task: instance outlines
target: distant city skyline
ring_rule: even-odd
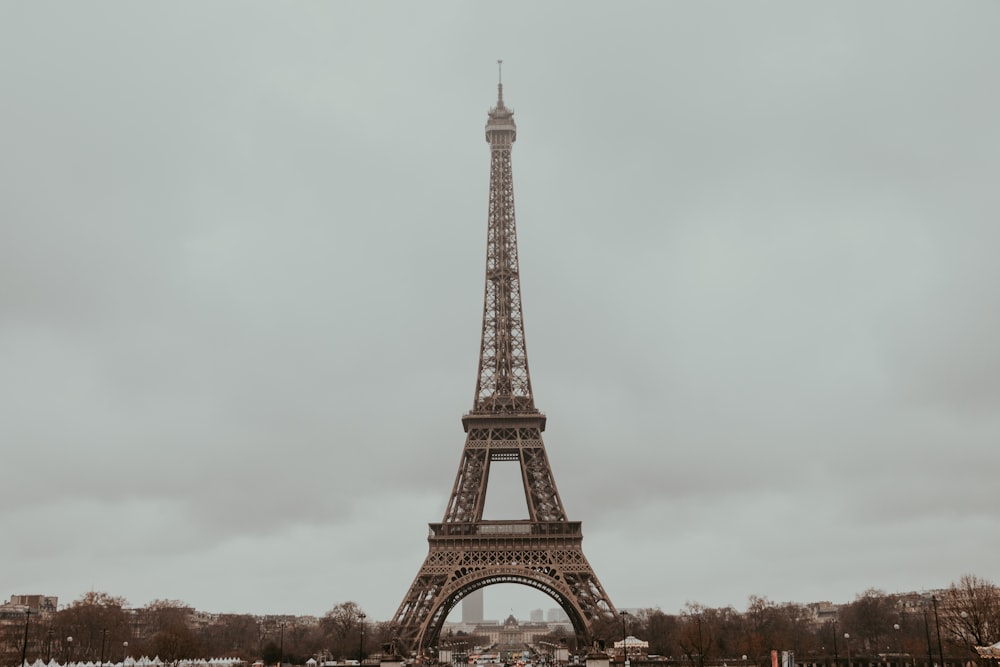
[[[516,595],[506,599],[490,600],[489,591],[496,589],[504,589],[502,585],[479,589],[476,595],[467,596],[452,612],[446,621],[450,624],[502,622],[512,615],[519,621],[529,621],[536,612],[544,614],[544,622],[565,622],[565,613],[550,599],[540,593],[532,600],[517,600]],[[26,606],[52,613],[73,604],[75,599],[64,600],[59,597],[37,593],[9,594],[0,604],[10,606]],[[826,604],[838,607],[850,604],[867,591],[860,591],[850,599],[841,601],[821,600],[776,600],[763,593],[759,596],[777,604],[799,604],[804,606]],[[940,588],[909,591],[882,591],[886,596],[941,595],[949,588],[945,586]],[[646,610],[657,609],[667,614],[678,614],[684,612],[682,608],[671,610],[655,604],[636,607],[618,608],[619,612],[638,614]],[[284,615],[266,611],[228,612],[189,605],[196,611],[209,614],[232,613],[244,613],[255,616],[277,616]],[[746,611],[746,605],[733,604],[703,605],[710,608],[732,608],[739,612]],[[319,617],[323,614],[299,613],[291,612],[287,615]],[[466,615],[464,603],[471,598],[473,610]],[[387,621],[391,618],[380,618],[369,615],[371,622]],[[474,610],[482,603],[483,614],[477,615]],[[530,606],[530,601],[541,602],[542,606]],[[127,605],[128,608],[139,608],[145,605]],[[114,592],[100,591],[113,596]],[[165,595],[161,600],[173,599]]]

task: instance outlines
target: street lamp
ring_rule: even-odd
[[[704,667],[703,649],[702,630],[702,623],[701,614],[699,613],[696,618],[697,622],[698,632],[699,663],[699,667]]]
[[[623,637],[622,641],[623,659],[623,664],[627,664],[626,630],[626,618],[627,612],[623,610],[620,613],[622,621],[622,629]]]
[[[906,660],[903,659],[903,646],[899,639],[899,623],[893,623],[891,628],[895,631],[894,633],[896,636],[896,655],[899,656],[899,666],[902,667],[906,664]]]
[[[928,658],[927,663],[928,667],[933,667],[934,665],[932,650],[931,636],[930,634],[926,598],[922,602],[922,612],[925,629],[925,633],[927,648],[927,656]]]
[[[68,635],[66,639],[67,645],[67,664],[68,666],[71,662],[73,637]]]
[[[844,637],[847,650],[848,667],[852,667],[851,655],[850,651],[850,647],[849,643],[850,635],[849,633],[844,633]]]
[[[285,623],[281,622],[279,625],[280,632],[279,635],[279,658],[278,667],[281,667],[283,660],[283,634]]]
[[[99,662],[100,667],[103,667],[103,663],[105,654],[105,643],[108,631],[107,629],[102,629],[102,639],[100,657],[100,664]]]
[[[837,622],[835,617],[832,621],[833,631],[832,636],[833,640],[834,662],[834,667],[839,667],[839,657],[837,641],[837,627],[836,629]]]
[[[360,665],[363,658],[364,628],[364,623],[367,616],[363,613],[359,613],[360,623],[360,629],[359,656],[358,661]]]
[[[30,623],[30,617],[31,611],[30,607],[26,609],[26,620],[24,638],[22,649],[21,663],[22,667],[26,664],[26,652],[28,640],[28,635]]]
[[[125,661],[126,663],[128,645],[129,645],[128,641],[123,641],[123,656],[122,667],[125,667]]]
[[[940,626],[939,622],[937,600],[936,596],[932,595],[931,597],[934,611],[937,640],[941,662],[941,666],[944,667],[945,663],[943,652],[943,645],[941,639]]]

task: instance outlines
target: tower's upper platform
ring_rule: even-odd
[[[485,129],[486,133],[486,140],[492,145],[511,145],[516,139],[516,127],[513,117],[513,110],[506,107],[503,101],[503,86],[502,80],[498,82],[498,98],[496,106],[490,109]]]

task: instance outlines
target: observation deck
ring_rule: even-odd
[[[520,520],[516,521],[488,521],[457,523],[429,523],[429,540],[434,541],[442,539],[455,538],[465,539],[476,538],[492,539],[506,537],[520,539],[533,537],[542,538],[550,538],[554,537],[574,539],[582,539],[581,521],[533,522],[529,520]]]

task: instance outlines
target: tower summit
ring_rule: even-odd
[[[518,265],[511,151],[517,133],[512,111],[504,105],[502,79],[498,83],[497,105],[489,111],[485,134],[491,153],[485,293],[480,358],[473,415],[494,414],[537,413],[532,396],[525,343]]]
[[[491,155],[484,304],[479,366],[472,410],[462,417],[466,438],[459,467],[442,523],[430,524],[429,553],[394,617],[393,625],[400,648],[421,653],[436,645],[448,614],[464,597],[489,585],[512,583],[533,587],[551,597],[568,615],[580,646],[589,646],[594,621],[615,619],[615,610],[582,551],[581,522],[569,522],[560,499],[541,435],[547,420],[534,406],[526,350],[518,266],[511,151],[517,133],[512,111],[504,105],[502,80],[498,82],[497,105],[489,110],[485,132]],[[520,469],[528,514],[528,519],[483,520],[490,468],[494,462],[516,463]]]

